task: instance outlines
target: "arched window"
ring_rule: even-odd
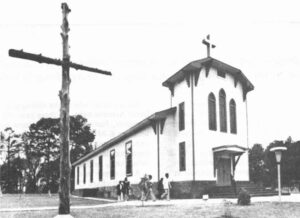
[[[210,93],[208,97],[208,104],[209,120],[209,130],[215,130],[217,129],[216,120],[216,101],[215,97],[213,93]]]
[[[230,101],[230,127],[231,133],[232,133],[236,134],[237,132],[237,126],[236,111],[236,104],[234,100],[232,98]]]
[[[220,122],[220,131],[223,132],[227,132],[227,122],[226,105],[226,95],[224,90],[222,88],[219,93],[219,106]]]

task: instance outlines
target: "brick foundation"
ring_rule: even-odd
[[[179,182],[171,182],[172,187],[170,192],[171,198],[175,199],[196,198],[202,198],[202,194],[210,194],[214,189],[216,185],[216,181],[181,181]],[[73,193],[74,195],[86,197],[95,197],[104,198],[117,199],[116,190],[116,186],[111,186],[109,187],[102,187],[90,189],[84,189],[74,190]],[[140,191],[137,184],[132,184],[131,186],[130,199],[139,199],[141,195]],[[153,183],[153,189],[155,196],[157,193],[157,183]]]
[[[215,188],[216,182],[214,181],[182,181],[178,182],[173,182],[171,183],[172,187],[171,192],[171,198],[177,199],[192,198],[202,198],[202,195],[205,194],[210,194],[210,193],[214,186]]]

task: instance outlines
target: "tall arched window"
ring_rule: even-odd
[[[209,119],[209,130],[215,130],[217,129],[216,120],[216,101],[215,97],[213,93],[210,93],[208,97],[208,103]]]
[[[226,95],[224,90],[222,88],[219,93],[219,106],[220,122],[220,131],[223,132],[227,132],[227,122],[226,105]]]
[[[230,129],[231,133],[232,133],[236,134],[237,132],[237,126],[236,111],[236,104],[234,100],[232,98],[230,101],[229,107],[230,105]]]

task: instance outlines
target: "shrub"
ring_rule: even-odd
[[[238,205],[250,205],[251,199],[251,197],[249,193],[244,189],[242,187],[238,195]]]

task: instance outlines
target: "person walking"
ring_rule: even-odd
[[[169,180],[169,174],[167,173],[166,172],[165,177],[163,180],[164,191],[165,191],[161,198],[163,199],[165,196],[166,198],[169,202],[170,198],[170,189],[172,188]]]
[[[148,176],[147,187],[148,191],[146,196],[146,200],[147,200],[149,196],[150,196],[150,197],[152,201],[156,201],[156,198],[153,192],[153,186],[152,179],[152,175],[150,175]]]
[[[130,182],[128,180],[126,176],[123,182],[123,186],[122,190],[124,201],[128,201],[129,197]]]
[[[148,191],[147,188],[147,183],[148,177],[145,173],[145,176],[141,178],[141,180],[138,186],[140,190],[141,194],[141,198],[142,204],[146,199],[146,195]]]
[[[123,200],[123,196],[121,195],[123,195],[122,191],[123,187],[122,181],[119,181],[119,183],[116,188],[117,190],[118,201],[122,201]]]

